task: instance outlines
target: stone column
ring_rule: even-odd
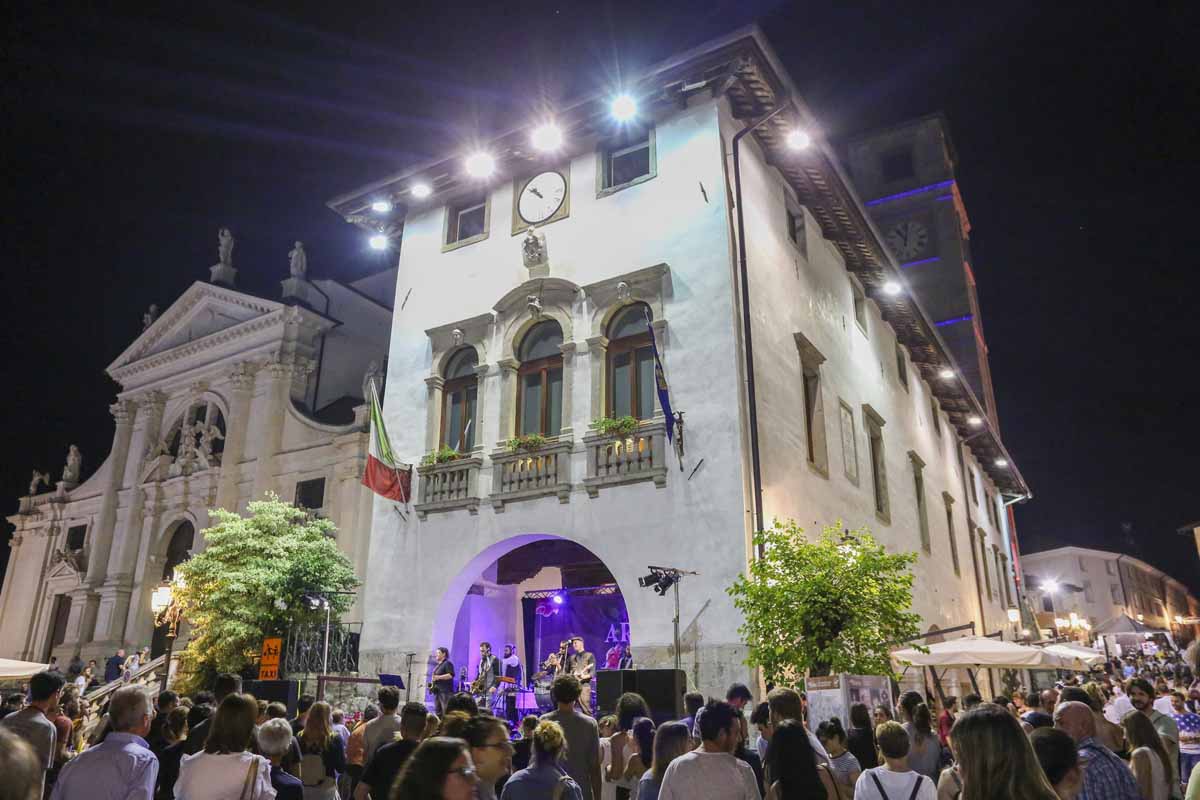
[[[232,390],[228,417],[226,421],[226,437],[221,459],[220,475],[216,503],[217,507],[236,512],[238,508],[239,493],[238,489],[241,477],[241,465],[244,457],[248,426],[256,376],[258,369],[252,362],[243,361],[236,364],[228,376]]]
[[[294,356],[276,356],[266,364],[267,376],[267,390],[265,394],[265,406],[259,415],[260,432],[254,481],[251,497],[252,500],[261,498],[265,492],[276,490],[275,467],[275,458],[281,447],[284,417],[287,404],[291,402],[291,392],[297,369]]]
[[[590,389],[591,401],[591,419],[598,419],[605,416],[605,406],[606,360],[609,341],[607,337],[600,335],[588,339],[591,385]]]
[[[99,587],[107,575],[108,561],[114,539],[118,492],[122,484],[129,452],[134,418],[136,414],[136,404],[127,399],[122,399],[110,406],[116,425],[110,457],[110,472],[104,487],[97,521],[91,534],[86,581],[90,587]]]
[[[515,435],[516,427],[516,417],[517,371],[519,367],[519,362],[512,358],[504,358],[499,361],[501,385],[500,390],[500,407],[498,437],[498,447],[503,447],[507,440]]]
[[[574,383],[574,371],[576,347],[576,342],[564,342],[560,347],[563,363],[563,378],[561,406],[561,429],[558,434],[568,441],[573,436],[573,408],[572,395]]]
[[[444,379],[440,376],[435,375],[426,378],[427,394],[425,453],[434,452],[439,446],[440,422],[441,413],[444,401],[443,396]]]
[[[491,431],[485,429],[485,420],[490,420],[491,416],[487,410],[486,400],[491,396],[488,387],[491,382],[490,377],[492,373],[491,367],[485,363],[476,366],[475,370],[477,382],[476,411],[473,420],[475,445],[472,451],[482,453],[484,449],[485,435]]]

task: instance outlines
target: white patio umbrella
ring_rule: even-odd
[[[896,651],[892,653],[892,659],[902,666],[953,668],[1054,669],[1076,670],[1082,669],[1081,662],[1074,656],[1066,657],[1030,646],[983,637],[971,636],[928,645],[926,654],[911,648]]]
[[[1099,666],[1106,661],[1105,655],[1087,646],[1071,643],[1060,643],[1046,646],[1043,650],[1067,658],[1075,658],[1081,661],[1086,667]]]
[[[33,675],[48,668],[48,664],[0,658],[0,680],[19,680],[29,678]]]

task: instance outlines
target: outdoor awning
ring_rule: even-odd
[[[0,658],[0,680],[17,680],[26,679],[37,673],[47,669],[49,665],[39,663],[14,660]]]
[[[983,637],[965,637],[929,645],[927,654],[911,648],[892,652],[892,659],[902,666],[953,668],[1056,669],[1075,670],[1082,669],[1082,663],[1076,657],[1065,657],[1034,647]]]
[[[1076,658],[1089,667],[1102,665],[1106,659],[1104,654],[1085,646],[1069,643],[1061,643],[1045,646],[1044,651],[1068,658]]]
[[[1119,615],[1096,626],[1092,631],[1093,635],[1128,633],[1144,634],[1149,633],[1169,633],[1169,631],[1144,624],[1126,615]]]

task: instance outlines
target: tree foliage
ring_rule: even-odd
[[[763,557],[753,562],[747,575],[740,576],[728,590],[745,621],[739,630],[749,647],[748,664],[763,669],[765,681],[789,686],[807,674],[847,673],[873,675],[892,675],[888,645],[919,635],[920,616],[911,612],[913,577],[909,567],[916,561],[916,553],[890,553],[865,529],[844,532],[840,523],[827,526],[815,541],[810,541],[792,519],[784,523],[776,520],[770,529],[756,533],[755,542],[763,547]]]
[[[325,619],[323,610],[311,610],[300,600],[305,593],[346,592],[360,585],[350,561],[334,542],[335,526],[328,520],[310,518],[306,512],[268,493],[266,500],[250,502],[247,517],[218,508],[210,513],[216,524],[201,532],[206,547],[177,568],[176,597],[181,605],[183,617],[192,627],[190,642],[180,658],[179,684],[183,692],[205,687],[215,672],[240,672],[255,662],[265,636],[284,635],[291,624]],[[329,595],[331,612],[335,617],[349,608],[352,599],[345,595]]]

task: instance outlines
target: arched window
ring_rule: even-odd
[[[655,373],[652,342],[648,324],[650,317],[649,307],[643,303],[634,303],[619,311],[610,322],[607,332],[609,341],[607,353],[607,391],[606,408],[608,415],[614,418],[629,416],[642,420],[652,418],[655,407]]]
[[[443,389],[444,402],[441,426],[441,444],[463,453],[468,452],[473,448],[476,434],[475,423],[478,382],[476,372],[478,360],[476,351],[470,347],[464,347],[452,355],[445,368],[443,377],[445,382]]]
[[[194,453],[207,446],[207,457],[216,456],[212,460],[218,462],[223,451],[226,424],[219,406],[211,402],[194,404],[172,424],[165,438],[168,453],[175,458],[179,456],[182,448],[185,453]],[[184,437],[190,437],[191,448],[182,447],[188,442]]]
[[[557,437],[561,429],[563,365],[561,349],[563,337],[559,324],[551,319],[539,323],[530,329],[521,341],[518,351],[519,366],[517,435],[538,434]]]
[[[190,558],[191,552],[194,542],[194,527],[191,522],[185,520],[179,524],[172,536],[166,552],[162,577],[163,581],[173,580],[175,568]]]

